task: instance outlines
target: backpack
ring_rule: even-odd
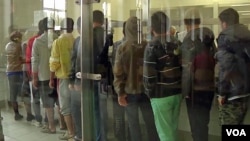
[[[187,57],[183,59],[187,59],[187,64],[183,73],[183,79],[182,86],[184,95],[193,95],[195,91],[209,91],[213,92],[215,88],[214,72],[215,62],[214,55],[215,51],[214,36],[211,30],[207,28],[202,28],[204,29],[200,29],[193,31],[192,37],[189,32],[184,40],[187,45],[188,42],[188,49],[187,49],[183,52],[185,57]],[[203,30],[202,33],[201,32],[200,34],[201,30]]]
[[[213,45],[211,44],[208,45],[201,41],[197,39],[195,45],[195,56],[192,62],[191,70],[192,82],[192,90],[195,91],[214,91],[214,85],[215,87],[214,80],[214,71],[215,63]],[[213,42],[213,39],[208,39],[207,43],[208,42]]]

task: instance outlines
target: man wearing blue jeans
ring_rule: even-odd
[[[105,95],[101,94],[101,82],[99,81],[95,81],[93,82],[94,88],[94,99],[95,117],[96,141],[106,141],[107,139],[107,134],[104,132],[107,130],[106,125],[106,121],[105,123],[106,117],[104,117],[105,110],[107,107],[105,101]],[[101,11],[97,10],[93,11],[93,47],[94,65],[94,73],[106,73],[102,71],[99,70],[101,70],[99,66],[98,57],[100,54],[103,48],[104,44],[104,30],[102,26],[104,23],[104,14],[101,12],[103,11]],[[99,107],[102,105],[104,105],[103,107]]]
[[[81,51],[80,36],[79,36],[75,39],[74,44],[71,56],[71,68],[70,77],[69,75],[70,81],[69,88],[71,91],[71,103],[72,117],[74,121],[75,131],[75,138],[74,136],[75,141],[80,141],[82,138],[82,125],[81,106],[81,80],[76,78],[76,74],[77,72],[81,72],[81,68],[80,63]],[[80,33],[81,27],[81,18],[80,16],[77,20],[77,27],[78,33]]]

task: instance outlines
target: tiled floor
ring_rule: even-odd
[[[3,127],[3,131],[5,136],[5,141],[59,141],[58,136],[59,136],[64,133],[57,128],[57,134],[48,134],[42,133],[40,132],[41,128],[39,128],[31,124],[31,122],[27,122],[25,118],[25,116],[23,120],[19,121],[15,121],[13,117],[13,112],[10,110],[12,109],[2,109],[2,115],[3,119],[2,123]],[[21,110],[21,113],[26,113],[22,111],[24,110]],[[24,108],[20,108],[22,109]]]
[[[11,109],[6,108],[2,108],[2,112],[3,122],[2,120],[4,134],[5,136],[5,141],[59,141],[58,136],[60,136],[63,132],[58,129],[59,127],[57,129],[57,134],[49,134],[41,133],[40,131],[41,129],[34,126],[29,123],[24,119],[20,121],[14,121],[13,117],[13,113]],[[180,141],[192,141],[191,135],[190,132],[190,128],[188,120],[186,111],[185,102],[183,101],[181,110],[179,127],[180,131]],[[210,137],[210,141],[220,141],[220,132],[221,134],[220,128],[218,124],[218,116],[217,105],[215,104],[214,103],[211,113],[209,128]],[[246,124],[250,124],[250,105],[248,111],[247,116],[245,122]],[[24,108],[21,108],[21,113],[25,114]],[[109,105],[108,107],[110,108],[113,106]],[[107,111],[112,111],[111,109]]]

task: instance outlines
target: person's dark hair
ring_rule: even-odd
[[[227,23],[227,25],[229,25],[238,24],[239,22],[239,15],[237,11],[232,8],[229,8],[225,10],[220,13],[219,16],[220,21],[223,22]]]
[[[190,8],[192,9],[188,9],[185,14],[184,20],[184,24],[187,25],[197,25],[201,24],[201,16],[199,10],[194,8]]]
[[[71,18],[66,18],[62,20],[61,23],[61,30],[65,30],[68,32],[66,33],[70,33],[73,32],[74,26],[74,20]]]
[[[123,23],[123,27],[122,31],[125,37],[125,33],[126,21]]]
[[[94,22],[102,24],[104,23],[104,16],[103,12],[99,10],[95,10],[94,12],[93,10],[93,22]]]
[[[40,28],[43,28],[44,31],[47,31],[49,29],[54,29],[55,24],[55,20],[53,19],[49,19],[48,17],[44,17],[46,18],[42,19],[42,23],[38,23],[42,25],[38,25],[42,27]]]
[[[40,20],[38,24],[38,30],[39,30],[37,34],[40,35],[44,33],[45,29],[43,22],[43,20]]]
[[[14,31],[10,34],[9,39],[14,42],[18,42],[21,41],[22,37],[22,33],[19,31]]]
[[[81,17],[78,17],[77,22],[77,28],[79,28],[80,30],[81,26]]]
[[[151,17],[151,26],[154,31],[159,34],[162,33],[166,33],[169,27],[169,19],[167,15],[163,12],[161,11],[157,11],[159,12],[155,12]]]

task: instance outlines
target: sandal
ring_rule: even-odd
[[[75,135],[70,135],[66,132],[64,135],[60,136],[59,137],[60,140],[68,140],[75,137],[73,136]]]
[[[67,128],[65,127],[60,127],[60,130],[67,130]]]
[[[52,131],[48,128],[45,128],[41,130],[42,133],[55,134],[56,134],[56,131]]]

